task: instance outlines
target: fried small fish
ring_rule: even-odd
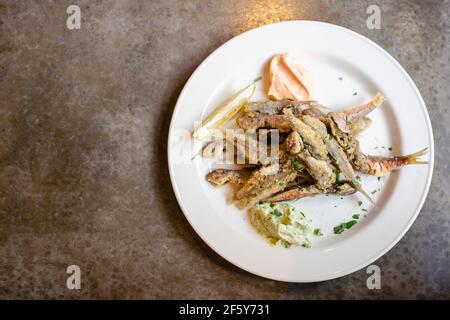
[[[248,180],[244,184],[242,188],[236,193],[237,205],[240,208],[244,208],[252,205],[259,201],[269,197],[285,189],[288,184],[296,179],[298,173],[289,161],[283,164],[276,164],[264,167],[254,171]]]
[[[372,99],[371,101],[365,104],[355,107],[344,110],[340,112],[334,113],[330,113],[333,119],[341,131],[346,133],[350,133],[351,131],[349,127],[351,123],[355,122],[359,119],[364,117],[384,102],[385,98],[381,93],[377,93]]]
[[[250,173],[249,171],[243,170],[216,169],[206,174],[206,178],[208,182],[215,186],[221,186],[227,183],[237,184],[239,185],[244,183],[248,177]]]
[[[328,194],[347,195],[354,194],[357,190],[349,184],[345,183],[340,185],[334,186],[326,190],[319,189],[316,185],[312,185],[300,187],[296,187],[283,192],[279,193],[274,196],[267,199],[264,201],[270,203],[284,201],[291,201],[306,197],[312,197],[317,195]]]
[[[319,160],[326,160],[328,159],[326,147],[322,139],[318,133],[313,129],[302,121],[293,115],[292,111],[288,109],[284,109],[283,111],[286,116],[289,120],[291,125],[292,130],[296,131],[300,136],[302,138],[303,142],[313,157]]]

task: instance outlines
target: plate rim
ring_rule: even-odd
[[[307,283],[320,282],[340,278],[353,273],[364,268],[380,258],[391,250],[404,236],[408,232],[420,213],[429,192],[434,170],[434,138],[432,126],[427,107],[419,90],[411,77],[399,62],[388,52],[374,41],[357,32],[338,25],[326,22],[310,20],[287,20],[264,25],[248,30],[233,37],[222,44],[210,53],[197,67],[186,82],[178,97],[172,114],[167,137],[167,163],[169,170],[170,181],[178,203],[186,219],[197,234],[214,252],[227,261],[245,271],[263,278],[282,282],[297,283]],[[406,79],[418,98],[425,118],[427,127],[431,142],[429,148],[429,171],[425,187],[415,211],[406,225],[390,244],[367,259],[359,264],[349,268],[319,279],[314,279],[306,281],[295,281],[280,277],[270,276],[251,270],[221,253],[196,227],[181,200],[181,196],[177,187],[175,181],[171,159],[171,150],[169,146],[172,135],[174,119],[180,108],[180,103],[189,87],[192,82],[210,59],[217,54],[223,48],[230,45],[235,41],[243,36],[253,32],[258,32],[279,25],[287,25],[290,24],[314,24],[336,29],[357,37],[366,42],[382,53],[393,63]]]

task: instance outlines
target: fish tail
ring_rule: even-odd
[[[427,164],[430,162],[426,161],[419,160],[417,159],[425,155],[428,150],[428,147],[427,147],[411,154],[407,155],[403,157],[407,163],[408,164]]]
[[[385,100],[385,98],[383,94],[379,92],[372,98],[371,103],[372,105],[376,107],[380,106]]]
[[[333,119],[341,130],[345,132],[349,132],[348,125],[349,123],[353,123],[362,118],[366,116],[376,108],[380,106],[385,100],[385,98],[382,93],[378,92],[368,103],[355,107],[340,112],[333,115]]]
[[[375,206],[375,204],[371,197],[370,196],[364,189],[362,189],[361,185],[356,181],[352,181],[352,186],[366,198],[371,204]]]

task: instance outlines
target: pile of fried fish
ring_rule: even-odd
[[[248,103],[236,118],[236,125],[240,132],[225,136],[222,141],[214,141],[206,145],[202,151],[203,157],[213,157],[233,147],[237,157],[244,158],[250,164],[238,170],[224,169],[215,169],[207,174],[206,180],[217,187],[228,183],[235,185],[236,189],[233,199],[239,208],[249,207],[260,201],[269,203],[294,200],[306,197],[324,194],[337,194],[342,196],[360,192],[372,202],[369,196],[362,187],[355,171],[374,176],[386,175],[404,165],[426,163],[417,159],[426,152],[426,148],[410,155],[389,157],[372,156],[362,153],[357,137],[370,126],[372,121],[366,116],[384,102],[384,96],[378,92],[370,102],[338,112],[330,112],[315,101],[292,101],[288,100],[255,102]],[[278,130],[279,136],[277,140],[278,154],[266,156],[271,152],[257,152],[263,149],[270,149],[270,145],[265,141],[259,141],[257,136],[251,134],[263,129]]]

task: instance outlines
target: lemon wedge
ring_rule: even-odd
[[[258,78],[253,81],[253,83],[239,91],[219,105],[214,111],[205,118],[199,126],[194,130],[193,135],[194,138],[201,140],[209,136],[214,129],[218,129],[224,125],[239,112],[242,108],[249,100],[253,94],[256,88],[256,82],[262,78]]]

